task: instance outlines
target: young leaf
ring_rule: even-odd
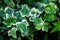
[[[13,1],[14,0],[4,0],[4,1],[8,6],[12,7],[16,6],[15,5]]]
[[[18,24],[17,25],[17,30],[20,30],[21,31],[21,35],[24,36],[26,36],[28,31],[27,28],[26,24],[25,26],[22,22]]]
[[[50,27],[49,23],[46,22],[43,24],[42,31],[44,31],[48,32],[48,30]]]
[[[44,16],[44,20],[50,22],[51,22],[57,19],[56,18],[54,15],[48,15],[48,14]]]
[[[54,28],[52,29],[51,33],[58,31],[60,31],[60,21],[53,23],[54,24]]]
[[[45,12],[48,14],[55,14],[57,9],[57,6],[52,2],[51,2],[48,4],[47,5],[45,8]]]
[[[17,30],[14,26],[12,29],[8,31],[8,36],[12,36],[14,38],[18,38],[16,36],[16,32]]]

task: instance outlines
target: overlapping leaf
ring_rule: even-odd
[[[19,22],[20,20],[20,22],[24,19],[21,15],[19,11],[14,11],[13,15],[15,16],[13,17],[17,17],[17,21]]]
[[[34,21],[35,27],[37,30],[41,30],[41,28],[43,32],[44,31],[48,32],[49,26],[49,24],[48,23],[44,23],[44,21],[40,18],[35,18]]]
[[[11,16],[13,16],[14,10],[12,8],[8,7],[6,7],[5,10],[5,12],[9,14]]]
[[[54,27],[51,32],[52,33],[58,31],[60,31],[60,21],[53,23]]]
[[[7,27],[11,27],[11,25],[15,24],[17,20],[15,17],[10,17],[6,19],[7,20],[3,22],[7,25]]]
[[[45,8],[45,12],[48,14],[55,14],[57,9],[57,6],[52,2],[51,2],[48,4],[47,5]]]
[[[27,26],[29,26],[28,22],[25,20],[21,21],[23,22],[17,23],[17,30],[20,30],[21,32],[21,34],[23,37],[28,35],[28,31]]]
[[[51,22],[56,20],[56,16],[54,15],[45,15],[44,18],[45,21]]]
[[[16,6],[15,5],[13,1],[14,0],[4,0],[4,1],[8,6],[12,7]]]
[[[24,4],[26,5],[22,5],[22,9],[20,11],[22,17],[26,17],[24,16],[28,17],[29,15],[30,8],[29,10],[28,5]]]
[[[0,10],[0,17],[6,17],[6,13],[2,10]]]
[[[8,36],[12,36],[14,38],[18,38],[16,36],[16,32],[17,30],[14,26],[12,29],[8,31]]]

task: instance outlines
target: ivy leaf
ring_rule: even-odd
[[[28,38],[32,38],[33,36],[34,30],[35,32],[35,27],[32,25],[31,24],[28,28]]]
[[[3,22],[7,25],[7,27],[11,27],[11,25],[15,24],[17,20],[15,17],[10,17],[6,19],[7,20]]]
[[[22,22],[24,25],[29,26],[29,24],[26,19],[23,19]]]
[[[29,14],[30,14],[30,16],[34,18],[39,17],[42,12],[41,12],[37,9],[36,8],[32,8]]]
[[[48,4],[47,5],[45,8],[45,12],[48,14],[55,14],[57,9],[57,6],[52,2],[51,2]]]
[[[22,17],[26,17],[24,16],[28,17],[29,15],[30,8],[29,10],[28,5],[24,4],[26,5],[22,5],[22,9],[20,11]]]
[[[30,17],[29,20],[30,21],[32,21],[33,23],[34,19],[33,21],[34,17]]]
[[[54,27],[51,32],[52,33],[58,31],[60,31],[60,21],[53,23]]]
[[[6,2],[8,6],[13,7],[14,7],[15,4],[14,4],[13,0],[4,0],[5,4]]]
[[[17,25],[17,29],[21,31],[21,35],[24,37],[25,36],[27,36],[28,32],[26,24],[25,26],[24,23],[20,22],[22,23],[20,23]]]
[[[21,15],[19,11],[14,11],[13,15],[15,16],[13,17],[17,17],[17,21],[19,22],[20,20],[20,22],[24,19]]]
[[[17,30],[14,26],[12,29],[8,31],[8,36],[12,36],[14,38],[18,38],[16,36],[16,32]]]
[[[46,22],[43,24],[42,31],[44,31],[48,32],[48,30],[50,27],[49,23]]]
[[[48,32],[49,26],[50,28],[49,23],[45,22],[40,18],[35,18],[34,20],[35,28],[38,30],[40,30]]]
[[[33,19],[37,17],[39,17],[42,12],[41,12],[37,9],[36,8],[32,8],[29,14],[30,14],[31,17],[28,19],[33,22],[34,20]]]
[[[37,5],[37,9],[41,12],[43,12],[44,8],[42,7],[44,6],[43,3],[37,2],[36,7]]]
[[[51,1],[59,1],[57,0],[48,0]]]
[[[6,17],[6,13],[2,10],[0,10],[0,17]]]
[[[40,2],[47,4],[49,3],[49,0],[40,0]]]
[[[42,27],[44,22],[43,21],[41,18],[34,18],[34,23],[35,27],[37,30],[41,30]]]
[[[44,16],[44,20],[50,22],[51,22],[57,19],[56,18],[54,15],[48,15],[48,14]]]
[[[5,12],[12,16],[13,16],[14,10],[12,8],[8,7],[6,7],[5,10]]]
[[[59,4],[60,2],[60,0],[59,0]]]

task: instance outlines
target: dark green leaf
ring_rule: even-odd
[[[15,17],[10,17],[6,19],[7,20],[3,22],[7,25],[7,27],[11,27],[11,25],[15,24],[17,20]]]
[[[22,9],[20,11],[22,17],[28,16],[27,17],[29,16],[29,12],[30,10],[26,4],[24,5],[22,5]]]
[[[13,7],[14,7],[15,4],[14,4],[13,0],[4,0],[5,4],[6,2],[8,6]]]
[[[2,10],[0,10],[0,17],[6,17],[6,13]]]

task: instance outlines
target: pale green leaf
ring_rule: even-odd
[[[8,36],[12,36],[14,38],[18,38],[16,36],[16,32],[17,30],[14,26],[12,29],[8,31]]]
[[[51,33],[58,31],[60,31],[60,21],[53,23],[54,24],[54,28],[52,29]]]
[[[52,2],[50,2],[50,3],[46,5],[45,10],[46,13],[49,14],[55,14],[57,9],[57,5]]]

